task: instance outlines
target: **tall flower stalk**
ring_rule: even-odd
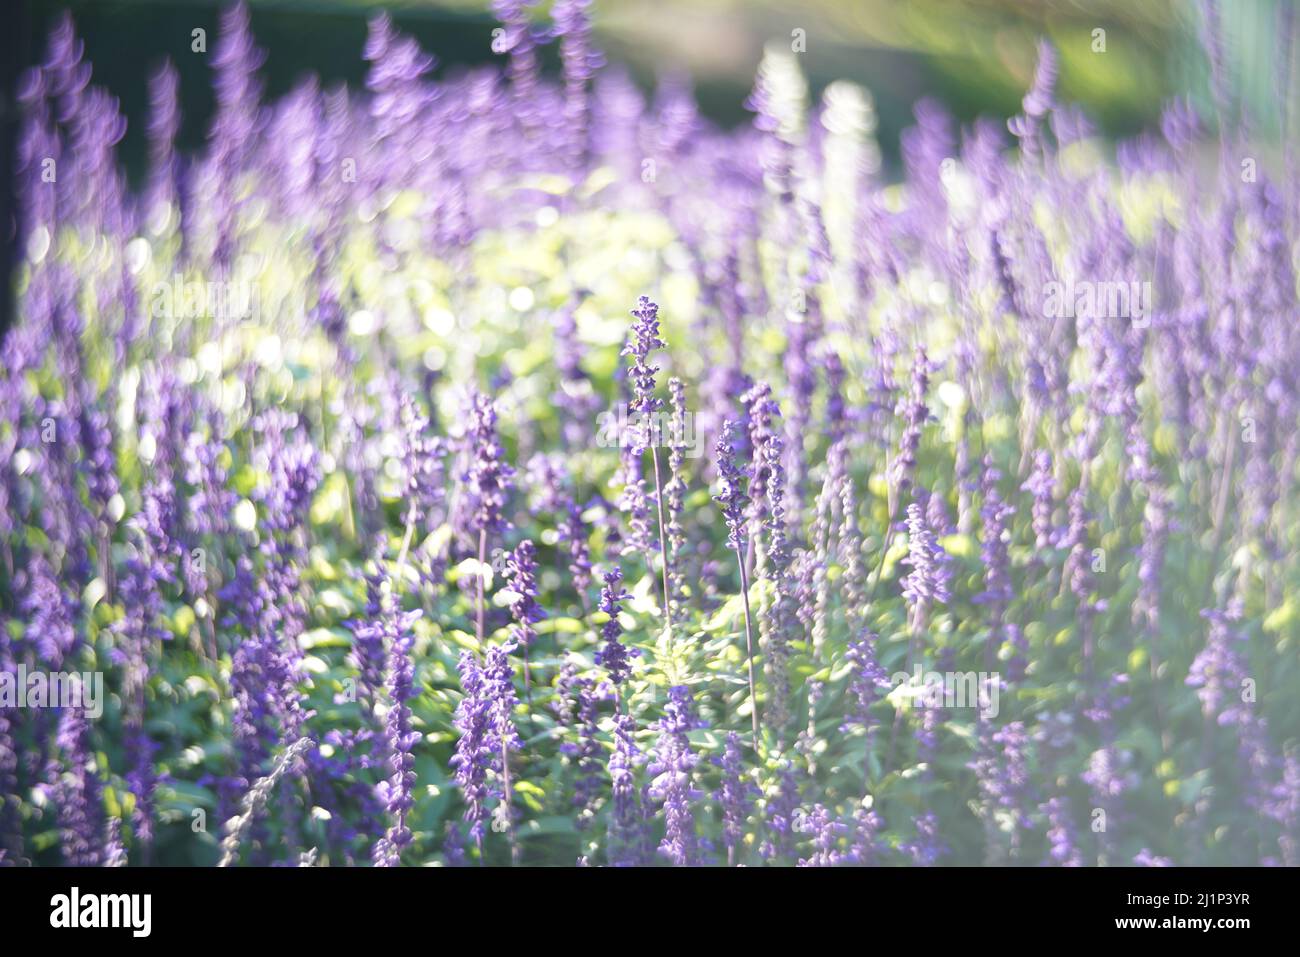
[[[520,848],[516,838],[514,801],[510,765],[510,753],[521,749],[522,745],[513,720],[513,714],[517,701],[514,688],[513,670],[510,663],[511,646],[499,644],[489,649],[485,659],[483,677],[488,704],[488,732],[487,744],[493,753],[494,765],[500,776],[501,786],[500,800],[493,817],[493,828],[507,832],[512,864],[520,863]]]
[[[755,676],[752,619],[745,557],[746,541],[746,506],[749,500],[745,490],[745,472],[737,462],[737,454],[734,444],[737,425],[731,419],[723,423],[722,433],[715,447],[716,464],[722,487],[714,499],[721,507],[728,531],[727,546],[736,556],[740,579],[740,593],[744,617],[747,675],[750,698],[751,722],[751,744],[756,755],[759,750],[760,718]]]
[[[701,793],[692,786],[692,773],[699,759],[692,750],[687,736],[690,731],[703,726],[695,715],[693,698],[688,687],[679,685],[670,689],[663,716],[653,727],[659,731],[659,739],[648,771],[652,779],[647,792],[651,797],[663,802],[665,833],[659,847],[660,853],[676,866],[691,866],[698,863],[697,839],[692,806]]]
[[[414,666],[410,655],[413,643],[412,624],[421,615],[421,611],[399,612],[386,607],[383,621],[388,657],[386,687],[389,701],[385,724],[389,777],[378,786],[377,793],[390,817],[389,828],[373,849],[372,858],[376,866],[398,866],[402,851],[412,842],[412,834],[407,824],[407,817],[413,805],[412,789],[416,781],[413,750],[422,736],[411,728],[411,710],[408,702],[414,695]],[[385,603],[390,606],[396,600],[390,592]]]
[[[512,641],[519,650],[523,661],[526,694],[531,702],[531,671],[529,661],[529,650],[536,637],[535,624],[547,616],[536,600],[537,592],[535,549],[531,540],[523,540],[508,557],[505,576],[510,585],[511,595],[510,608],[515,624]]]
[[[640,654],[639,649],[629,649],[621,640],[623,629],[619,619],[622,602],[630,597],[622,588],[622,572],[617,566],[604,573],[603,584],[598,609],[608,617],[601,630],[604,645],[595,655],[596,663],[604,668],[614,686],[617,704],[619,690],[630,675],[632,667],[631,660]]]
[[[657,426],[657,415],[663,404],[655,395],[657,367],[649,362],[650,353],[665,346],[659,335],[658,305],[645,296],[640,296],[636,309],[630,313],[636,319],[623,354],[631,357],[628,373],[632,382],[633,397],[628,410],[639,419],[632,431],[632,455],[640,459],[648,446],[651,453],[654,478],[662,584],[664,629],[671,658],[673,642],[671,571],[668,554],[668,540],[659,454],[660,431]]]
[[[485,693],[485,680],[482,668],[473,653],[466,651],[461,654],[458,667],[462,698],[456,710],[453,723],[460,735],[450,763],[465,806],[464,817],[469,827],[469,836],[476,846],[480,865],[484,864],[484,841],[488,820],[487,800],[489,795],[487,776],[493,760],[493,753],[490,743],[490,704]]]
[[[221,843],[221,856],[217,866],[226,867],[237,863],[240,846],[258,816],[264,809],[276,785],[295,761],[302,757],[313,745],[312,739],[304,737],[287,746],[281,753],[269,773],[255,781],[241,799],[239,813],[226,822],[224,829],[226,834]]]
[[[474,504],[469,528],[477,535],[477,560],[475,632],[479,647],[483,646],[485,633],[487,554],[489,537],[499,533],[508,525],[504,512],[515,470],[505,461],[505,453],[498,436],[496,406],[488,396],[475,391],[470,398],[471,423],[468,435],[471,459],[467,477],[467,482]]]

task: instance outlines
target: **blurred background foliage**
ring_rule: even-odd
[[[726,127],[749,120],[743,105],[765,42],[805,29],[808,49],[801,59],[814,95],[833,79],[850,79],[865,85],[875,95],[886,167],[896,164],[898,131],[911,124],[911,106],[922,95],[940,98],[962,121],[982,114],[1013,115],[1033,73],[1035,39],[1048,36],[1061,52],[1061,97],[1084,105],[1107,137],[1129,136],[1156,122],[1162,102],[1175,95],[1190,95],[1207,117],[1212,116],[1205,56],[1199,41],[1200,5],[1190,0],[689,0],[596,0],[595,19],[598,46],[648,88],[663,71],[689,74],[705,113]],[[194,147],[203,142],[212,105],[208,62],[222,0],[19,0],[17,57],[23,64],[39,60],[51,19],[64,8],[73,12],[98,81],[117,94],[133,124],[119,153],[134,179],[143,164],[142,116],[149,68],[166,55],[181,69],[185,119],[180,145]],[[263,74],[269,96],[286,92],[303,73],[318,72],[324,82],[362,83],[365,19],[381,7],[438,59],[442,72],[492,59],[491,32],[496,25],[486,0],[251,0],[253,31],[269,55]],[[1276,25],[1286,0],[1225,0],[1222,7],[1226,62],[1239,108],[1254,134],[1275,140],[1283,133],[1282,112],[1295,97],[1279,94],[1282,85],[1294,92],[1299,71],[1280,64]],[[207,29],[209,55],[190,53],[191,30]],[[1105,53],[1093,52],[1096,29],[1105,30]],[[544,20],[549,0],[536,4],[539,22]]]

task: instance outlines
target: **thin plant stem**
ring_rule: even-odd
[[[239,813],[224,824],[226,834],[221,843],[222,853],[217,867],[227,867],[237,863],[240,844],[249,831],[255,819],[263,810],[272,791],[291,764],[315,744],[311,739],[303,737],[287,747],[277,758],[271,771],[254,783],[241,799]]]
[[[669,632],[669,648],[672,649],[672,626],[669,577],[669,564],[667,551],[659,459],[656,447],[652,446],[651,450],[655,481],[657,516],[659,532],[659,548],[661,557],[664,618]]]
[[[509,766],[508,748],[506,743],[503,739],[501,749],[504,810],[511,856],[512,866],[517,866],[519,862],[519,850],[515,834],[512,812],[512,789]]]
[[[479,534],[478,550],[477,587],[476,632],[479,654],[481,654],[484,637],[485,605],[485,588],[483,568],[486,562],[486,530],[482,529]]]
[[[1225,521],[1229,489],[1235,465],[1238,441],[1238,431],[1228,426],[1228,444],[1222,473],[1215,498],[1212,529],[1213,533],[1209,564],[1202,600],[1202,606],[1208,605],[1214,590],[1214,581],[1225,537],[1226,528]]]
[[[396,571],[394,577],[394,589],[400,585],[413,536],[414,526],[417,513],[416,503],[412,501],[406,516],[404,533],[398,556]]]
[[[749,598],[749,586],[744,557],[737,549],[737,556],[740,575],[742,603],[744,613],[748,683],[751,696],[752,745],[756,755],[759,750],[760,719],[755,677],[751,614]]]

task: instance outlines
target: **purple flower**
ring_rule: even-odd
[[[157,587],[160,576],[138,555],[128,561],[120,583],[125,614],[115,624],[117,641],[110,658],[122,667],[122,684],[126,746],[129,767],[126,776],[136,802],[132,815],[132,824],[135,838],[146,846],[152,841],[154,796],[158,780],[152,764],[156,746],[145,729],[145,690],[155,649],[160,641],[171,637],[170,633],[156,625],[163,605]]]
[[[647,493],[641,443],[646,440],[642,437],[644,429],[639,425],[631,428],[631,441],[620,448],[620,477],[623,487],[619,496],[618,507],[627,517],[627,535],[617,553],[621,556],[641,556],[647,560],[656,543],[651,528],[650,499]]]
[[[884,825],[883,819],[872,807],[860,806],[853,813],[854,826],[847,860],[856,866],[877,866],[888,849],[878,836]]]
[[[181,118],[179,103],[179,74],[171,60],[165,60],[158,70],[151,75],[149,81],[150,116],[147,129],[149,143],[150,177],[146,192],[146,205],[144,210],[149,226],[157,233],[166,221],[163,217],[170,214],[169,207],[177,202],[179,164],[174,148],[175,139],[180,130]]]
[[[683,599],[685,586],[681,563],[686,546],[686,535],[682,522],[684,499],[688,486],[684,475],[686,452],[688,414],[685,403],[685,388],[679,378],[671,378],[669,382],[671,413],[669,443],[669,476],[663,487],[662,494],[665,518],[665,532],[672,560],[670,570],[675,601]]]
[[[16,739],[17,726],[16,709],[0,708],[0,796],[0,844],[0,867],[4,864],[3,854],[7,852],[18,858],[22,853],[22,828],[20,814],[21,808],[17,795],[19,791],[18,778],[20,756]],[[3,646],[0,642],[0,667],[10,671],[10,663],[4,660]]]
[[[505,454],[497,434],[497,416],[493,401],[483,393],[473,392],[470,399],[471,426],[466,438],[470,449],[471,459],[466,479],[474,504],[470,528],[478,536],[494,535],[508,526],[504,511],[510,491],[514,470],[505,460]]]
[[[756,527],[762,524],[765,504],[768,498],[767,490],[770,480],[770,469],[762,451],[775,438],[780,440],[773,421],[780,416],[780,405],[772,398],[770,385],[759,382],[741,396],[740,401],[745,409],[748,444],[752,461],[749,477],[750,522]]]
[[[651,781],[647,790],[648,796],[663,803],[665,833],[658,850],[675,866],[692,866],[700,863],[692,805],[702,794],[692,786],[692,774],[699,758],[692,750],[688,737],[689,731],[705,726],[695,717],[693,700],[689,687],[678,685],[670,689],[663,715],[652,727],[660,733],[652,759],[647,768]]]
[[[371,64],[366,80],[366,86],[372,94],[369,109],[375,121],[376,136],[381,139],[391,137],[396,139],[395,147],[413,149],[415,122],[420,115],[429,111],[430,89],[423,79],[435,66],[435,58],[423,52],[416,41],[397,32],[386,12],[370,18],[363,57]]]
[[[1042,119],[1054,108],[1054,93],[1058,71],[1057,55],[1051,44],[1043,40],[1038,43],[1038,59],[1032,85],[1022,102],[1023,114],[1008,121],[1008,128],[1020,141],[1022,149],[1027,156],[1034,157],[1042,151],[1038,136]]]
[[[855,726],[862,728],[867,734],[869,743],[878,723],[870,717],[870,708],[882,698],[881,691],[889,686],[889,674],[878,661],[876,651],[877,635],[869,630],[863,630],[859,637],[849,643],[845,656],[850,668],[847,690],[852,704],[851,720],[845,722],[840,730],[846,730]]]
[[[1021,487],[1033,495],[1032,516],[1032,528],[1035,535],[1035,548],[1041,551],[1055,545],[1057,531],[1052,521],[1054,503],[1053,498],[1056,484],[1052,474],[1052,460],[1050,451],[1040,449],[1035,452],[1031,474]]]
[[[985,571],[985,590],[972,599],[978,604],[984,604],[989,607],[995,620],[999,622],[1006,605],[1012,598],[1008,549],[1009,536],[1008,523],[1015,510],[1003,501],[996,484],[1001,474],[992,464],[991,457],[986,456],[981,484],[984,502],[981,508],[983,531],[981,538],[981,558]]]
[[[605,668],[616,688],[628,678],[632,669],[631,659],[640,655],[639,649],[628,649],[620,640],[623,630],[619,620],[622,602],[631,596],[622,589],[622,570],[616,566],[603,574],[604,583],[598,609],[609,617],[602,627],[602,637],[605,643],[603,648],[596,653],[595,659],[597,664]]]
[[[1015,509],[1003,501],[996,485],[1002,474],[992,465],[991,456],[985,456],[981,485],[983,503],[980,510],[983,526],[981,538],[981,560],[984,566],[984,590],[972,598],[973,602],[984,606],[989,619],[990,630],[989,661],[993,660],[993,655],[1012,635],[1005,621],[1006,609],[1013,596],[1009,552],[1010,533],[1009,524]],[[1013,655],[1007,666],[1010,680],[1019,680],[1023,675],[1026,663],[1013,646]]]
[[[802,819],[801,830],[808,835],[811,846],[811,855],[798,861],[799,867],[831,867],[838,866],[845,860],[845,854],[840,848],[840,842],[849,829],[844,823],[835,818],[823,804],[816,804]]]
[[[1238,724],[1243,725],[1249,722],[1251,711],[1243,699],[1242,690],[1249,673],[1245,653],[1246,637],[1234,626],[1235,618],[1233,614],[1215,609],[1202,611],[1202,616],[1210,623],[1205,645],[1193,661],[1185,682],[1188,686],[1196,688],[1203,712],[1207,719],[1222,725]]]
[[[122,819],[118,817],[110,817],[106,823],[104,844],[103,867],[125,867],[127,863],[127,855],[121,839],[121,831]]]
[[[385,724],[389,777],[377,786],[377,795],[384,804],[390,819],[389,829],[373,848],[372,859],[377,866],[398,866],[402,850],[412,842],[412,835],[407,823],[407,816],[413,805],[412,790],[415,780],[413,748],[421,739],[420,733],[411,729],[411,710],[408,702],[414,695],[414,666],[410,655],[413,643],[412,625],[421,614],[420,610],[402,612],[384,608],[381,612],[384,635],[387,641],[388,663],[386,684],[388,707]]]
[[[456,780],[466,806],[464,818],[469,824],[469,835],[478,847],[481,855],[488,817],[487,801],[489,796],[488,773],[494,762],[492,746],[492,702],[487,694],[484,674],[472,652],[464,651],[460,656],[459,669],[462,698],[455,713],[454,726],[460,734],[454,753],[449,762],[455,771]]]
[[[513,813],[509,772],[509,753],[522,747],[514,724],[513,713],[518,703],[514,688],[509,646],[498,644],[489,648],[481,668],[472,652],[462,652],[459,668],[463,695],[453,723],[461,735],[451,762],[466,805],[465,819],[470,825],[469,834],[479,848],[481,858],[489,816],[513,834]],[[495,810],[489,812],[488,801],[493,795],[499,799]]]
[[[564,413],[563,433],[566,447],[571,450],[583,446],[589,439],[591,421],[600,402],[593,388],[591,380],[582,367],[583,347],[579,339],[575,316],[576,306],[571,304],[558,311],[555,321],[553,351],[559,379],[559,387],[552,395],[553,404]]]
[[[900,849],[911,858],[914,864],[927,867],[934,866],[950,852],[950,848],[940,835],[938,817],[931,811],[926,811],[916,819],[916,837],[900,845]]]
[[[1079,776],[1091,788],[1091,798],[1095,806],[1106,814],[1107,830],[1101,832],[1103,848],[1112,848],[1114,843],[1113,832],[1125,813],[1125,795],[1136,788],[1139,782],[1138,776],[1132,769],[1132,753],[1108,745],[1093,752],[1089,758],[1087,769]]]
[[[721,780],[714,798],[721,812],[722,839],[727,851],[729,867],[735,865],[744,837],[745,830],[757,789],[747,776],[743,766],[739,737],[735,732],[728,732],[722,757],[714,760],[721,771]]]
[[[780,734],[789,717],[789,680],[788,669],[789,643],[795,637],[797,606],[794,581],[791,574],[793,558],[789,542],[785,503],[784,439],[771,423],[781,412],[766,386],[756,386],[748,396],[751,420],[751,434],[756,462],[749,491],[752,505],[764,508],[762,525],[765,532],[764,575],[771,584],[772,593],[760,618],[760,643],[765,652],[764,667],[771,695],[767,708],[768,721]],[[760,501],[755,485],[761,486],[763,496]]]
[[[609,698],[608,685],[598,685],[590,679],[576,677],[573,673],[573,665],[566,663],[557,684],[557,697],[566,711],[561,716],[566,727],[576,731],[576,740],[566,740],[558,750],[571,761],[575,776],[573,804],[579,811],[574,825],[581,831],[589,828],[595,816],[602,786],[601,761],[602,749],[598,739],[599,704]]]
[[[777,771],[775,785],[768,789],[764,803],[764,816],[767,835],[760,848],[761,857],[769,861],[782,862],[793,858],[795,847],[795,822],[800,806],[799,783],[793,768],[786,764]]]
[[[510,53],[510,60],[508,74],[512,82],[516,99],[522,103],[528,104],[538,78],[538,68],[536,54],[538,35],[530,23],[528,8],[535,5],[536,0],[492,0],[492,11],[504,27],[504,33],[493,43],[493,53]]]
[[[0,668],[104,670],[110,706],[102,729],[81,713],[0,706],[0,855],[120,865],[176,862],[180,848],[161,834],[163,783],[202,742],[207,761],[194,777],[236,821],[223,860],[247,838],[252,862],[377,863],[428,858],[421,830],[447,824],[445,862],[505,857],[484,843],[490,826],[544,861],[565,842],[554,834],[517,842],[517,816],[541,799],[576,822],[565,863],[934,864],[985,852],[987,863],[1284,863],[1300,860],[1300,766],[1281,668],[1300,461],[1294,176],[1234,163],[1258,149],[1234,105],[1219,5],[1202,17],[1218,129],[1205,129],[1190,101],[1171,102],[1155,130],[1109,147],[1083,109],[1059,101],[1060,56],[1045,40],[1018,116],[962,129],[937,101],[922,100],[900,142],[902,184],[880,178],[871,102],[838,83],[813,107],[796,56],[771,47],[753,84],[753,125],[725,131],[701,113],[688,77],[667,72],[648,101],[626,69],[602,70],[591,0],[494,0],[496,64],[446,70],[384,13],[369,18],[360,90],[307,78],[268,101],[248,3],[221,11],[209,136],[191,155],[178,148],[189,91],[172,63],[149,72],[139,188],[119,168],[128,117],[94,75],[70,16],[54,17],[48,47],[17,84],[15,317],[0,335]],[[669,356],[658,304],[642,295],[614,349],[599,315],[614,287],[580,248],[592,222],[635,223],[655,221],[642,289],[694,288],[682,353]],[[1009,710],[1001,723],[924,699],[883,743],[887,667],[992,668],[1001,660]],[[1161,834],[1151,814],[1170,804],[1132,727],[1149,719],[1183,779],[1213,783],[1179,810],[1180,834]],[[665,627],[654,666],[641,669],[622,611],[661,584]],[[414,772],[453,748],[454,811],[423,794]],[[1188,595],[1233,583],[1241,590],[1205,613],[1204,646],[1186,647]],[[537,246],[554,268],[484,269],[482,258],[504,242]],[[1285,101],[1295,13],[1280,4],[1274,91]],[[594,448],[606,405],[634,423],[615,460]],[[428,696],[420,695],[411,607],[432,616]],[[448,690],[443,656],[470,610],[476,639]],[[703,767],[691,742],[706,692],[718,742]],[[687,440],[696,386],[710,455],[696,469]],[[1154,187],[1165,199],[1135,229],[1125,203]],[[495,607],[486,591],[489,560],[503,573]],[[1217,175],[1191,158],[1219,147]],[[574,624],[600,610],[597,635]],[[1095,837],[1084,810],[1107,815]]]
[[[923,427],[931,416],[926,402],[929,378],[933,368],[923,347],[918,345],[913,363],[909,394],[899,400],[895,413],[904,423],[898,454],[893,463],[891,475],[893,488],[900,498],[910,490],[917,463],[916,458],[919,449]]]
[[[302,707],[303,694],[298,686],[302,652],[298,639],[305,628],[307,612],[301,592],[301,565],[306,561],[299,531],[307,525],[309,504],[319,479],[319,460],[315,449],[299,430],[297,417],[279,412],[261,414],[255,421],[264,438],[257,455],[270,480],[258,493],[260,574],[255,574],[252,560],[244,556],[235,580],[222,592],[248,633],[232,654],[231,681],[234,702],[233,727],[239,761],[239,775],[227,783],[227,794],[241,792],[260,776],[261,768],[278,741],[300,739],[302,724],[311,714]]]
[[[743,553],[745,546],[745,531],[744,520],[745,506],[749,501],[744,488],[745,471],[738,465],[734,442],[737,425],[733,420],[726,420],[715,448],[716,459],[721,488],[719,494],[713,498],[721,507],[728,530],[727,546],[739,554]]]
[[[82,451],[81,470],[84,474],[93,514],[96,518],[101,541],[112,535],[108,512],[114,497],[120,491],[120,484],[117,477],[113,430],[110,426],[108,413],[90,396],[82,400],[78,416],[78,429]]]
[[[422,416],[408,395],[403,394],[400,400],[399,413],[403,439],[402,452],[403,473],[406,479],[405,495],[408,503],[407,519],[414,526],[423,519],[431,529],[434,510],[442,503],[444,496],[444,469],[442,460],[443,448],[440,440],[427,434],[428,420]]]
[[[919,631],[923,626],[927,613],[932,605],[946,603],[950,598],[950,584],[951,580],[950,557],[940,545],[920,505],[913,501],[907,507],[908,554],[902,561],[912,569],[903,579],[903,595],[909,607],[909,620],[914,631]]]
[[[536,601],[537,591],[535,549],[531,540],[524,540],[508,555],[504,577],[510,584],[511,599],[509,607],[516,625],[511,639],[520,647],[527,649],[535,639],[536,633],[532,626],[546,617],[546,613]]]
[[[634,740],[636,725],[631,715],[617,712],[613,718],[613,748],[607,765],[611,781],[612,804],[608,817],[608,861],[611,866],[636,866],[646,863],[647,856],[644,811],[636,784],[636,768],[646,760]]]
[[[191,541],[199,540],[206,536],[222,536],[229,533],[231,512],[237,502],[237,496],[228,486],[228,469],[224,459],[227,448],[223,435],[222,420],[214,411],[208,417],[207,435],[197,430],[190,432],[183,454],[186,481],[193,490],[186,504],[186,513]],[[192,596],[206,597],[208,589],[207,571],[188,555],[185,567],[187,588]]]
[[[558,454],[538,453],[533,455],[527,462],[523,485],[529,489],[529,508],[549,512],[560,511],[565,505],[564,482],[566,467],[562,456]]]
[[[554,32],[561,40],[561,58],[563,66],[565,97],[564,117],[565,125],[573,143],[573,161],[579,174],[586,153],[590,107],[587,85],[603,62],[602,54],[592,45],[591,0],[557,0],[551,11],[554,22]]]
[[[632,327],[629,341],[621,353],[632,358],[628,372],[632,385],[633,397],[629,407],[629,412],[638,414],[642,420],[641,425],[634,430],[635,451],[643,451],[650,443],[651,418],[662,406],[662,402],[654,397],[658,367],[648,361],[650,353],[666,345],[659,335],[658,305],[645,296],[640,296],[638,306],[630,313],[636,320]]]
[[[509,753],[522,749],[522,743],[514,723],[513,714],[518,704],[510,658],[513,647],[505,644],[497,644],[488,649],[483,666],[483,691],[488,703],[487,719],[489,723],[483,744],[492,752],[492,767],[500,781],[498,806],[493,815],[494,820],[512,832],[514,816],[509,769]]]
[[[1099,609],[1092,597],[1093,579],[1088,551],[1088,534],[1087,525],[1089,517],[1086,505],[1086,490],[1081,486],[1070,492],[1068,503],[1068,525],[1060,542],[1061,546],[1070,549],[1062,574],[1068,582],[1072,593],[1079,603],[1079,610],[1085,622]]]
[[[347,623],[354,636],[349,660],[357,673],[357,699],[367,707],[373,709],[385,679],[385,669],[388,663],[388,651],[385,645],[386,630],[383,616],[384,598],[382,590],[387,578],[381,567],[366,577],[367,600],[362,618]]]
[[[587,542],[588,531],[582,517],[582,511],[575,502],[569,500],[557,530],[560,540],[568,544],[569,552],[569,562],[568,569],[572,577],[573,586],[583,602],[584,609],[588,606],[589,598],[587,592],[591,582],[591,573],[592,567],[589,548]]]
[[[1064,797],[1059,796],[1049,799],[1043,807],[1048,823],[1049,856],[1045,864],[1068,867],[1080,867],[1084,865],[1083,856],[1079,848],[1068,799]]]
[[[995,730],[988,721],[981,721],[979,729],[979,749],[977,757],[968,765],[975,773],[985,805],[985,814],[991,814],[998,811],[1006,814],[1012,826],[1010,841],[1013,854],[1018,848],[1021,830],[1028,826],[1026,809],[1029,805],[1029,787],[1028,751],[1030,740],[1023,722],[1015,721]]]
[[[1133,861],[1134,866],[1143,867],[1174,867],[1172,859],[1155,855],[1147,848],[1142,848],[1134,858]]]
[[[22,610],[28,617],[27,633],[42,662],[52,670],[60,669],[65,659],[71,656],[79,642],[77,633],[74,629],[74,619],[79,607],[60,585],[47,558],[42,553],[34,553],[30,562],[28,590],[22,601]]]
[[[51,782],[52,799],[57,810],[63,856],[69,866],[99,866],[104,863],[105,816],[102,804],[102,784],[91,739],[90,725],[85,712],[77,708],[68,708],[61,714],[56,742],[62,755],[62,768],[55,767],[56,778]]]
[[[209,138],[211,145],[208,175],[214,177],[212,214],[216,224],[214,262],[223,273],[234,261],[239,207],[234,179],[244,168],[253,150],[262,121],[260,104],[261,88],[256,73],[265,61],[265,53],[255,46],[250,27],[248,10],[244,3],[238,3],[222,12],[219,35],[213,54],[214,83],[216,106]]]

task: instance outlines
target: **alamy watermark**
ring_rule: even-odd
[[[982,718],[993,719],[999,715],[1000,674],[987,672],[925,672],[918,662],[911,673],[904,671],[894,672],[889,681],[896,690],[894,694],[911,698],[914,703],[929,708],[963,709],[968,708],[978,709]]]
[[[16,671],[0,671],[0,708],[69,708],[84,709],[91,720],[97,720],[103,713],[103,672],[60,672],[28,671],[26,665],[19,664]]]
[[[207,316],[223,320],[247,320],[258,321],[260,317],[260,296],[258,284],[240,281],[220,282],[184,281],[178,272],[170,283],[161,281],[155,283],[151,291],[150,310],[152,317],[159,319],[194,319]]]
[[[1144,328],[1149,324],[1152,307],[1152,284],[1148,281],[1076,281],[1071,277],[1064,282],[1053,280],[1044,285],[1043,313],[1048,318],[1126,318],[1134,320],[1135,327]]]
[[[55,929],[112,928],[130,929],[134,938],[149,937],[151,932],[151,894],[145,893],[96,894],[92,893],[82,894],[78,886],[72,886],[68,894],[57,894],[51,897],[50,926]]]
[[[614,409],[601,412],[597,417],[598,431],[595,442],[602,448],[644,447],[681,448],[687,458],[694,459],[703,454],[703,437],[697,427],[696,413],[686,412],[681,415],[679,423],[672,410],[661,410],[648,415],[638,412],[630,412],[626,404],[621,404]]]

